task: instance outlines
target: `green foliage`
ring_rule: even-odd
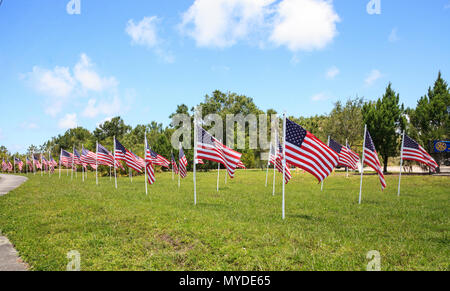
[[[447,110],[450,105],[450,88],[446,82],[443,79],[439,71],[438,77],[434,84],[433,88],[430,87],[427,94],[420,99],[415,110],[409,109],[410,120],[411,124],[411,134],[419,139],[426,149],[431,152],[432,148],[430,145],[431,141],[436,140],[448,140],[450,137],[450,115]]]
[[[363,121],[366,124],[378,152],[382,156],[384,167],[384,172],[387,172],[388,161],[389,157],[393,157],[398,155],[400,149],[401,139],[399,134],[405,127],[405,121],[402,115],[404,111],[403,106],[399,104],[399,95],[392,88],[391,83],[390,82],[383,97],[374,102],[369,102],[364,104],[362,109]]]
[[[95,129],[93,134],[95,138],[96,139],[100,142],[102,142],[107,139],[113,139],[114,136],[119,139],[121,139],[127,134],[131,131],[131,126],[126,125],[121,117],[115,117],[110,120],[112,121],[107,121],[100,125],[99,126],[99,127]]]
[[[149,197],[145,195],[143,177],[135,178],[131,184],[128,178],[118,179],[119,190],[114,190],[114,182],[105,177],[95,186],[95,176],[91,173],[83,184],[80,175],[73,182],[63,173],[61,181],[56,174],[52,178],[29,175],[29,180],[19,188],[0,198],[0,220],[1,230],[15,246],[23,260],[29,264],[32,270],[64,271],[68,263],[67,252],[77,250],[81,255],[81,270],[145,270],[150,271],[167,270],[200,271],[219,270],[223,271],[332,270],[365,270],[369,261],[365,256],[371,249],[381,252],[381,270],[434,270],[449,271],[448,211],[450,204],[448,193],[448,177],[427,177],[407,176],[402,181],[402,196],[398,199],[396,191],[397,176],[386,176],[389,187],[383,193],[380,189],[377,175],[364,175],[363,204],[358,206],[359,174],[346,179],[343,174],[335,174],[325,181],[323,194],[318,195],[320,186],[312,175],[293,172],[293,178],[286,188],[286,221],[281,220],[281,175],[277,174],[276,196],[272,196],[271,172],[269,188],[264,187],[265,171],[238,170],[234,179],[224,184],[224,170],[220,173],[220,192],[216,193],[217,172],[199,173],[197,182],[198,206],[193,206],[193,185],[192,174],[182,181],[180,191],[169,173],[156,173],[156,185],[149,186]]]

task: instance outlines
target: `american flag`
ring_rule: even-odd
[[[79,152],[74,148],[74,164],[77,165],[83,165],[82,161],[81,160],[81,156]]]
[[[33,165],[32,161],[27,157],[26,158],[26,162],[29,167],[29,170],[32,171]]]
[[[61,155],[60,160],[61,164],[67,168],[72,167],[73,159],[73,154],[66,151],[65,150],[61,150]]]
[[[149,184],[151,185],[155,183],[155,175],[153,165],[153,158],[151,154],[151,151],[148,145],[147,140],[146,143],[146,148],[145,159],[146,165],[147,179]]]
[[[8,165],[6,164],[4,159],[3,158],[2,165],[2,171],[7,171],[8,169]]]
[[[7,163],[8,167],[8,171],[11,172],[13,171],[13,166],[11,162],[10,162],[8,158]]]
[[[138,163],[141,167],[142,169],[145,168],[146,164],[145,165],[145,160],[142,158],[133,153],[133,154],[136,159]]]
[[[19,170],[20,171],[22,171],[24,163],[23,165],[23,162],[20,160],[22,159],[16,158],[15,157],[14,161],[17,166],[18,164]]]
[[[49,159],[49,161],[50,169],[53,174],[55,168],[57,165],[56,161],[53,158],[51,154],[49,156],[50,161]]]
[[[202,127],[198,126],[197,137],[197,158],[211,161],[220,163],[225,166],[230,177],[234,178],[235,171],[238,164],[241,158],[242,154],[224,145],[215,138],[205,130]]]
[[[338,163],[338,155],[326,145],[312,134],[304,129],[299,125],[286,118],[286,160],[289,164],[305,170],[317,178],[320,182],[329,176]]]
[[[435,171],[438,166],[438,165],[434,159],[426,152],[424,148],[420,146],[417,142],[409,137],[410,136],[405,135],[404,137],[403,154],[402,152],[403,160],[409,160],[416,161],[423,164],[427,165],[433,171]]]
[[[204,161],[201,159],[196,159],[196,162],[194,163],[199,164],[204,164]]]
[[[105,147],[100,144],[98,144],[97,147],[98,165],[114,166],[114,158],[113,156]]]
[[[181,178],[185,178],[187,175],[187,167],[188,163],[182,147],[180,144],[179,157],[179,173]]]
[[[39,157],[38,157],[34,155],[33,156],[34,162],[36,169],[41,169],[42,171],[42,165],[41,165]]]
[[[174,172],[174,173],[178,175],[179,172],[177,164],[174,158],[173,154],[172,152],[171,159],[172,168]]]
[[[275,166],[277,170],[281,173],[283,173],[283,150],[282,146],[277,137],[277,143],[278,145],[276,153],[276,159]],[[287,184],[290,180],[292,177],[290,170],[289,164],[286,161],[285,172],[285,183]]]
[[[237,168],[243,169],[247,169],[246,168],[243,162],[241,161],[239,161],[238,165],[237,163]]]
[[[46,172],[47,170],[48,172],[48,166],[49,166],[48,162],[44,156],[42,155],[41,154],[42,165]]]
[[[81,159],[82,163],[87,164],[92,166],[93,164],[95,167],[96,163],[96,155],[95,153],[85,149],[83,145],[81,155]]]
[[[384,177],[382,168],[378,158],[378,154],[377,153],[372,139],[368,130],[367,130],[365,139],[364,152],[364,163],[376,171],[378,174],[382,189],[385,189],[387,185],[386,184]]]
[[[360,159],[359,155],[355,152],[348,146],[347,147],[349,151],[352,162],[356,165],[354,169],[356,170],[358,169],[358,165],[360,161]]]
[[[353,152],[348,148],[343,146],[334,140],[330,139],[329,147],[338,154],[339,159],[338,164],[338,165],[350,168],[355,170],[359,167],[357,167],[357,162],[359,161],[359,157]],[[355,159],[355,154],[358,158],[358,160],[356,160]]]
[[[270,149],[268,160],[269,165],[272,164],[275,166],[276,160],[276,153],[275,148],[272,144],[271,142]]]
[[[153,163],[154,165],[158,165],[163,167],[170,168],[170,163],[167,159],[153,151],[154,150],[150,150],[151,155],[153,159]]]
[[[115,142],[115,150],[114,152],[116,161],[124,161],[127,165],[128,167],[133,169],[138,172],[142,173],[142,169],[136,157],[132,152],[128,150],[116,139]]]

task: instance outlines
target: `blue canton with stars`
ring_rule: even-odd
[[[341,145],[334,140],[332,139],[330,139],[329,147],[334,151],[337,153],[340,153],[342,149],[342,145]]]
[[[126,150],[124,146],[116,139],[116,150],[120,150],[123,154],[126,154]]]
[[[308,132],[299,125],[292,121],[288,119],[286,119],[286,142],[287,142],[294,145],[300,148]]]
[[[369,131],[366,132],[366,137],[365,148],[366,148],[372,151],[373,152],[377,151],[376,150],[371,137]]]
[[[404,143],[404,147],[409,148],[413,148],[419,150],[419,146],[417,142],[416,142],[412,139],[406,135],[405,136]]]
[[[214,146],[214,139],[212,135],[210,134],[205,130],[201,127],[198,127],[198,142],[211,145],[212,146]]]

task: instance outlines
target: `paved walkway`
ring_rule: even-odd
[[[22,262],[13,246],[6,237],[2,236],[0,232],[0,271],[26,271],[27,269],[26,265]],[[8,175],[0,174],[0,197],[6,194],[10,191],[18,187],[28,179],[25,177]],[[1,225],[0,228],[1,231]]]

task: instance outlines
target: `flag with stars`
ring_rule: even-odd
[[[366,141],[364,147],[364,164],[368,165],[370,167],[377,172],[381,185],[383,191],[387,187],[386,183],[381,165],[380,161],[379,161],[377,152],[370,134],[368,130],[367,130],[365,139]]]

